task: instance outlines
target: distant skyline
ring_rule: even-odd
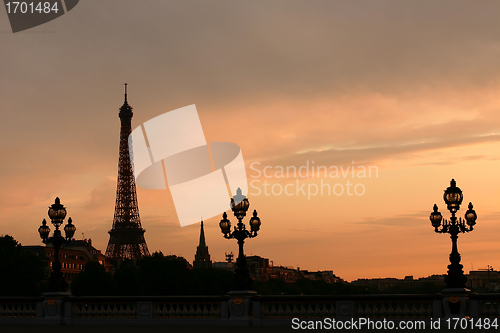
[[[500,61],[499,1],[352,1],[346,2],[325,0],[309,1],[178,1],[86,0],[58,19],[13,35],[5,11],[0,10],[0,108],[1,112],[0,235],[10,234],[24,245],[42,245],[37,230],[57,195],[77,229],[75,238],[92,238],[95,247],[105,252],[112,224],[116,191],[120,123],[117,110],[123,103],[123,84],[128,82],[128,100],[133,109],[132,129],[162,113],[195,103],[207,141],[233,142],[241,147],[249,183],[250,212],[257,208],[262,224],[258,237],[245,241],[245,254],[271,258],[276,264],[314,271],[331,270],[344,280],[446,274],[451,244],[449,236],[435,234],[428,218],[435,202],[446,219],[450,216],[441,197],[453,177],[465,195],[458,216],[462,216],[471,200],[478,216],[474,232],[459,235],[458,246],[466,274],[472,268],[500,267]],[[193,261],[199,239],[199,224],[180,227],[169,191],[138,189],[139,212],[150,252],[160,251]],[[223,261],[225,252],[237,252],[237,241],[224,239],[218,226],[221,216],[204,220],[205,236],[212,260]],[[307,165],[309,172],[295,175],[285,173]]]

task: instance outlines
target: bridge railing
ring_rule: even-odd
[[[454,300],[439,294],[429,295],[396,295],[378,294],[372,295],[288,296],[284,295],[268,296],[257,295],[253,296],[238,295],[226,296],[142,296],[120,297],[116,296],[84,297],[52,294],[41,297],[0,297],[0,324],[5,323],[47,323],[73,325],[80,324],[138,324],[170,325],[168,324],[221,325],[231,322],[257,326],[278,324],[289,325],[293,318],[308,319],[330,318],[340,320],[347,320],[354,318],[409,320],[427,320],[444,318],[446,302],[462,302],[458,298]],[[500,318],[500,294],[470,294],[465,297],[465,316],[471,318]]]

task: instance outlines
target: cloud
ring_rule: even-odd
[[[379,162],[386,159],[402,158],[405,156],[417,153],[424,153],[428,151],[481,143],[496,142],[500,141],[500,135],[493,135],[481,137],[468,137],[434,142],[422,143],[415,143],[399,145],[348,149],[328,149],[320,151],[310,151],[302,153],[296,153],[268,159],[262,161],[262,167],[269,165],[272,166],[294,166],[298,167],[306,165],[306,161],[314,161],[316,166],[334,166],[351,165],[351,161],[355,161],[357,165],[375,165]],[[461,162],[462,161],[482,159],[489,160],[497,160],[499,157],[483,156],[477,156],[466,156],[454,161],[441,161],[424,163],[418,165],[447,165]]]
[[[447,159],[449,160],[443,161],[437,161],[422,163],[417,163],[413,165],[420,166],[425,166],[436,165],[440,166],[449,165],[460,163],[464,161],[476,161],[480,160],[489,161],[494,161],[500,159],[500,157],[495,156],[479,155],[468,155],[470,156],[465,156],[453,159],[453,160]]]
[[[399,214],[395,216],[385,217],[375,217],[365,218],[360,221],[355,221],[351,223],[364,226],[372,226],[377,228],[381,226],[392,227],[405,227],[417,225],[421,225],[424,220],[428,221],[427,220],[427,216],[431,213],[429,212],[420,211],[415,213],[405,214]]]

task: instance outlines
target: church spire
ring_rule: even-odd
[[[200,235],[199,248],[204,248],[206,247],[204,231],[203,220],[201,220],[201,226]]]
[[[200,235],[199,242],[193,263],[193,267],[211,267],[212,263],[210,259],[210,255],[208,250],[208,246],[206,246],[206,244],[204,230],[203,220],[201,220]]]

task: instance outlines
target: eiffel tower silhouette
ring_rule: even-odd
[[[141,225],[137,200],[136,187],[134,176],[130,159],[130,154],[128,142],[128,138],[131,132],[131,120],[133,116],[132,108],[127,101],[127,85],[125,82],[125,96],[124,103],[120,109],[119,116],[121,123],[118,174],[116,198],[115,209],[112,229],[109,231],[110,237],[106,252],[106,257],[113,259],[137,259],[145,256],[149,256],[148,248],[144,236],[145,231]]]

